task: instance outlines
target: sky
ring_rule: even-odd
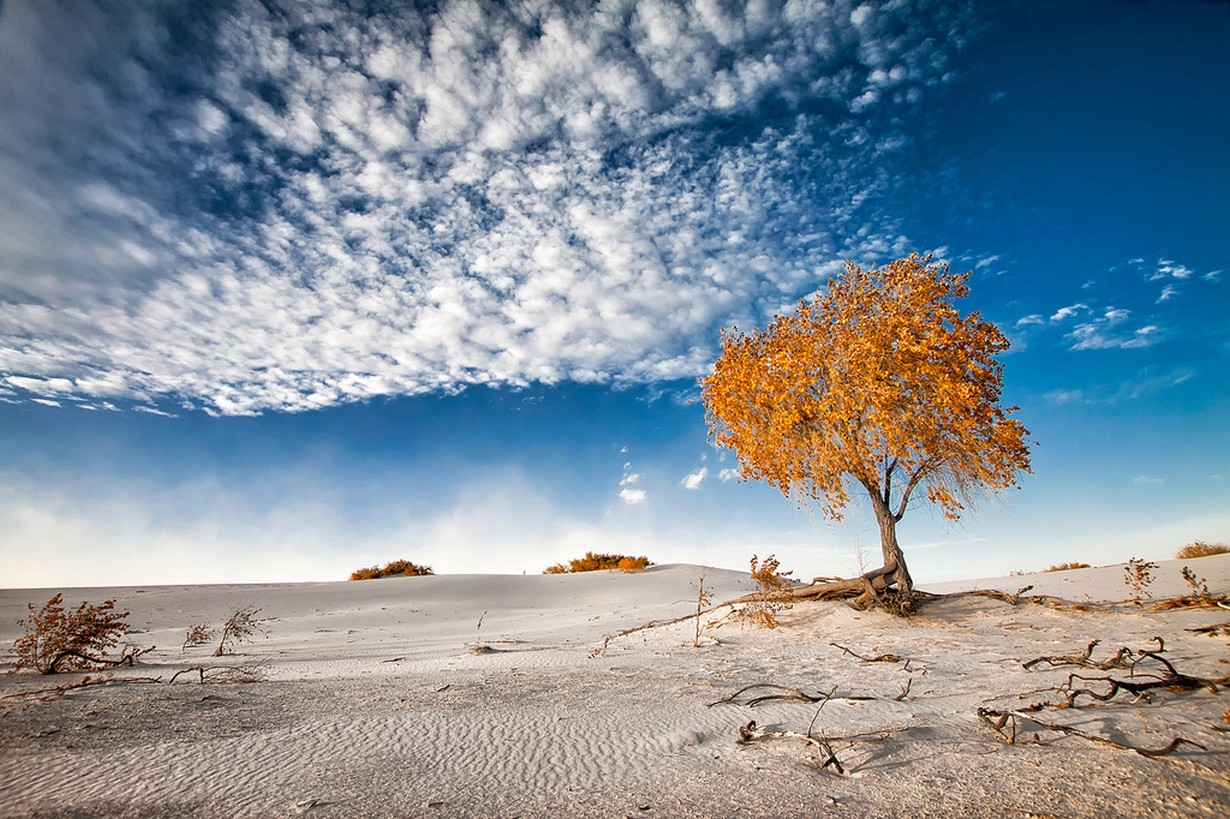
[[[1033,435],[1033,473],[952,524],[922,503],[909,509],[898,534],[916,582],[994,576],[1072,561],[1099,564],[1168,557],[1189,541],[1230,542],[1230,100],[1230,5],[1223,0],[932,2],[641,0],[485,2],[172,2],[168,0],[4,0],[0,7],[0,588],[339,580],[355,569],[404,557],[444,573],[532,573],[590,550],[734,568],[771,553],[802,579],[878,566],[878,531],[868,509],[856,505],[840,525],[760,484],[739,481],[736,456],[710,444],[697,384],[717,358],[721,328],[760,326],[819,289],[849,261],[874,266],[918,250],[972,275],[962,310],[978,310],[1008,336],[1003,398]]]

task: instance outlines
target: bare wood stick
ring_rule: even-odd
[[[1206,747],[1182,737],[1175,737],[1169,744],[1159,749],[1149,749],[1126,744],[1067,725],[1045,721],[1029,713],[1041,706],[1032,706],[1028,709],[1011,709],[1003,711],[981,708],[977,710],[978,715],[994,729],[1009,744],[1015,744],[1017,719],[1028,721],[1050,731],[1077,736],[1096,743],[1103,744],[1123,750],[1128,750],[1152,758],[1168,755],[1182,745],[1189,745],[1207,751]],[[1011,721],[1011,733],[1006,735],[1003,731],[1004,726]]]
[[[866,657],[856,653],[848,648],[834,642],[829,642],[831,646],[838,648],[845,653],[867,663],[884,662],[894,663],[903,661],[901,657],[895,654],[887,653],[874,657]]]

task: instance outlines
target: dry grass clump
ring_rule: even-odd
[[[790,591],[793,585],[790,576],[793,572],[780,570],[780,563],[773,554],[761,561],[754,555],[750,562],[750,575],[756,587],[750,595],[750,601],[736,612],[739,617],[758,626],[771,629],[778,626],[777,613],[790,608],[793,597]]]
[[[98,605],[83,602],[75,611],[68,611],[63,607],[62,594],[55,594],[37,613],[33,604],[28,604],[30,615],[17,623],[27,632],[15,641],[13,650],[17,657],[16,669],[30,667],[44,674],[93,668],[102,665],[115,665],[117,661],[106,659],[105,654],[120,643],[127,631],[126,619],[128,612],[115,612],[115,599],[109,599]]]
[[[1176,555],[1176,559],[1191,559],[1210,556],[1220,554],[1230,553],[1230,547],[1225,544],[1213,544],[1202,541],[1195,541],[1179,549]]]
[[[574,573],[603,570],[618,570],[626,572],[635,572],[643,570],[653,564],[646,556],[635,557],[619,554],[605,554],[588,551],[582,558],[574,559],[567,564],[558,563],[548,567],[544,570],[543,574],[555,574]]]
[[[1081,562],[1070,562],[1066,563],[1058,564],[1045,569],[1045,572],[1054,572],[1090,568],[1090,564]]]
[[[356,570],[350,576],[350,581],[373,579],[396,576],[427,576],[435,574],[429,566],[419,565],[409,561],[399,559],[388,563],[382,567],[376,566]]]

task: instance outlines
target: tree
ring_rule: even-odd
[[[777,316],[766,329],[743,334],[736,327],[722,333],[723,349],[712,373],[701,381],[711,439],[738,454],[743,478],[762,480],[800,501],[817,501],[828,518],[841,520],[852,490],[865,492],[880,529],[883,568],[864,576],[882,591],[894,582],[901,592],[912,593],[912,581],[897,538],[897,525],[919,492],[953,521],[983,490],[1000,491],[1015,484],[1020,473],[1030,471],[1028,430],[1010,416],[1017,407],[1001,408],[1002,366],[994,357],[1010,347],[1005,336],[976,312],[961,317],[953,302],[968,295],[968,274],[951,274],[947,265],[916,254],[868,271],[848,261],[844,275],[831,279],[822,295],[800,302],[792,315]]]

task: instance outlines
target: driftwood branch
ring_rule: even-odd
[[[1113,657],[1100,662],[1094,662],[1091,658],[1093,649],[1099,644],[1100,640],[1092,640],[1081,655],[1041,656],[1022,664],[1024,669],[1031,670],[1039,664],[1046,663],[1053,667],[1065,665],[1074,665],[1105,670],[1126,667],[1125,661],[1133,657],[1133,651],[1125,647],[1119,649]]]
[[[1147,757],[1160,757],[1171,753],[1184,744],[1193,746],[1201,750],[1208,750],[1205,746],[1181,737],[1176,737],[1161,749],[1150,749],[1119,742],[1105,737],[1087,732],[1069,725],[1046,721],[1033,715],[1044,707],[1039,704],[1025,708],[1001,710],[982,708],[977,709],[977,715],[1002,737],[1007,744],[1016,744],[1017,720],[1023,720],[1036,725],[1046,730],[1080,737],[1093,742],[1124,750],[1129,750]]]
[[[839,649],[846,654],[866,663],[886,662],[891,663],[901,662],[902,658],[896,654],[888,653],[883,654],[873,657],[864,656],[857,653],[846,647],[831,641],[829,645]]]

